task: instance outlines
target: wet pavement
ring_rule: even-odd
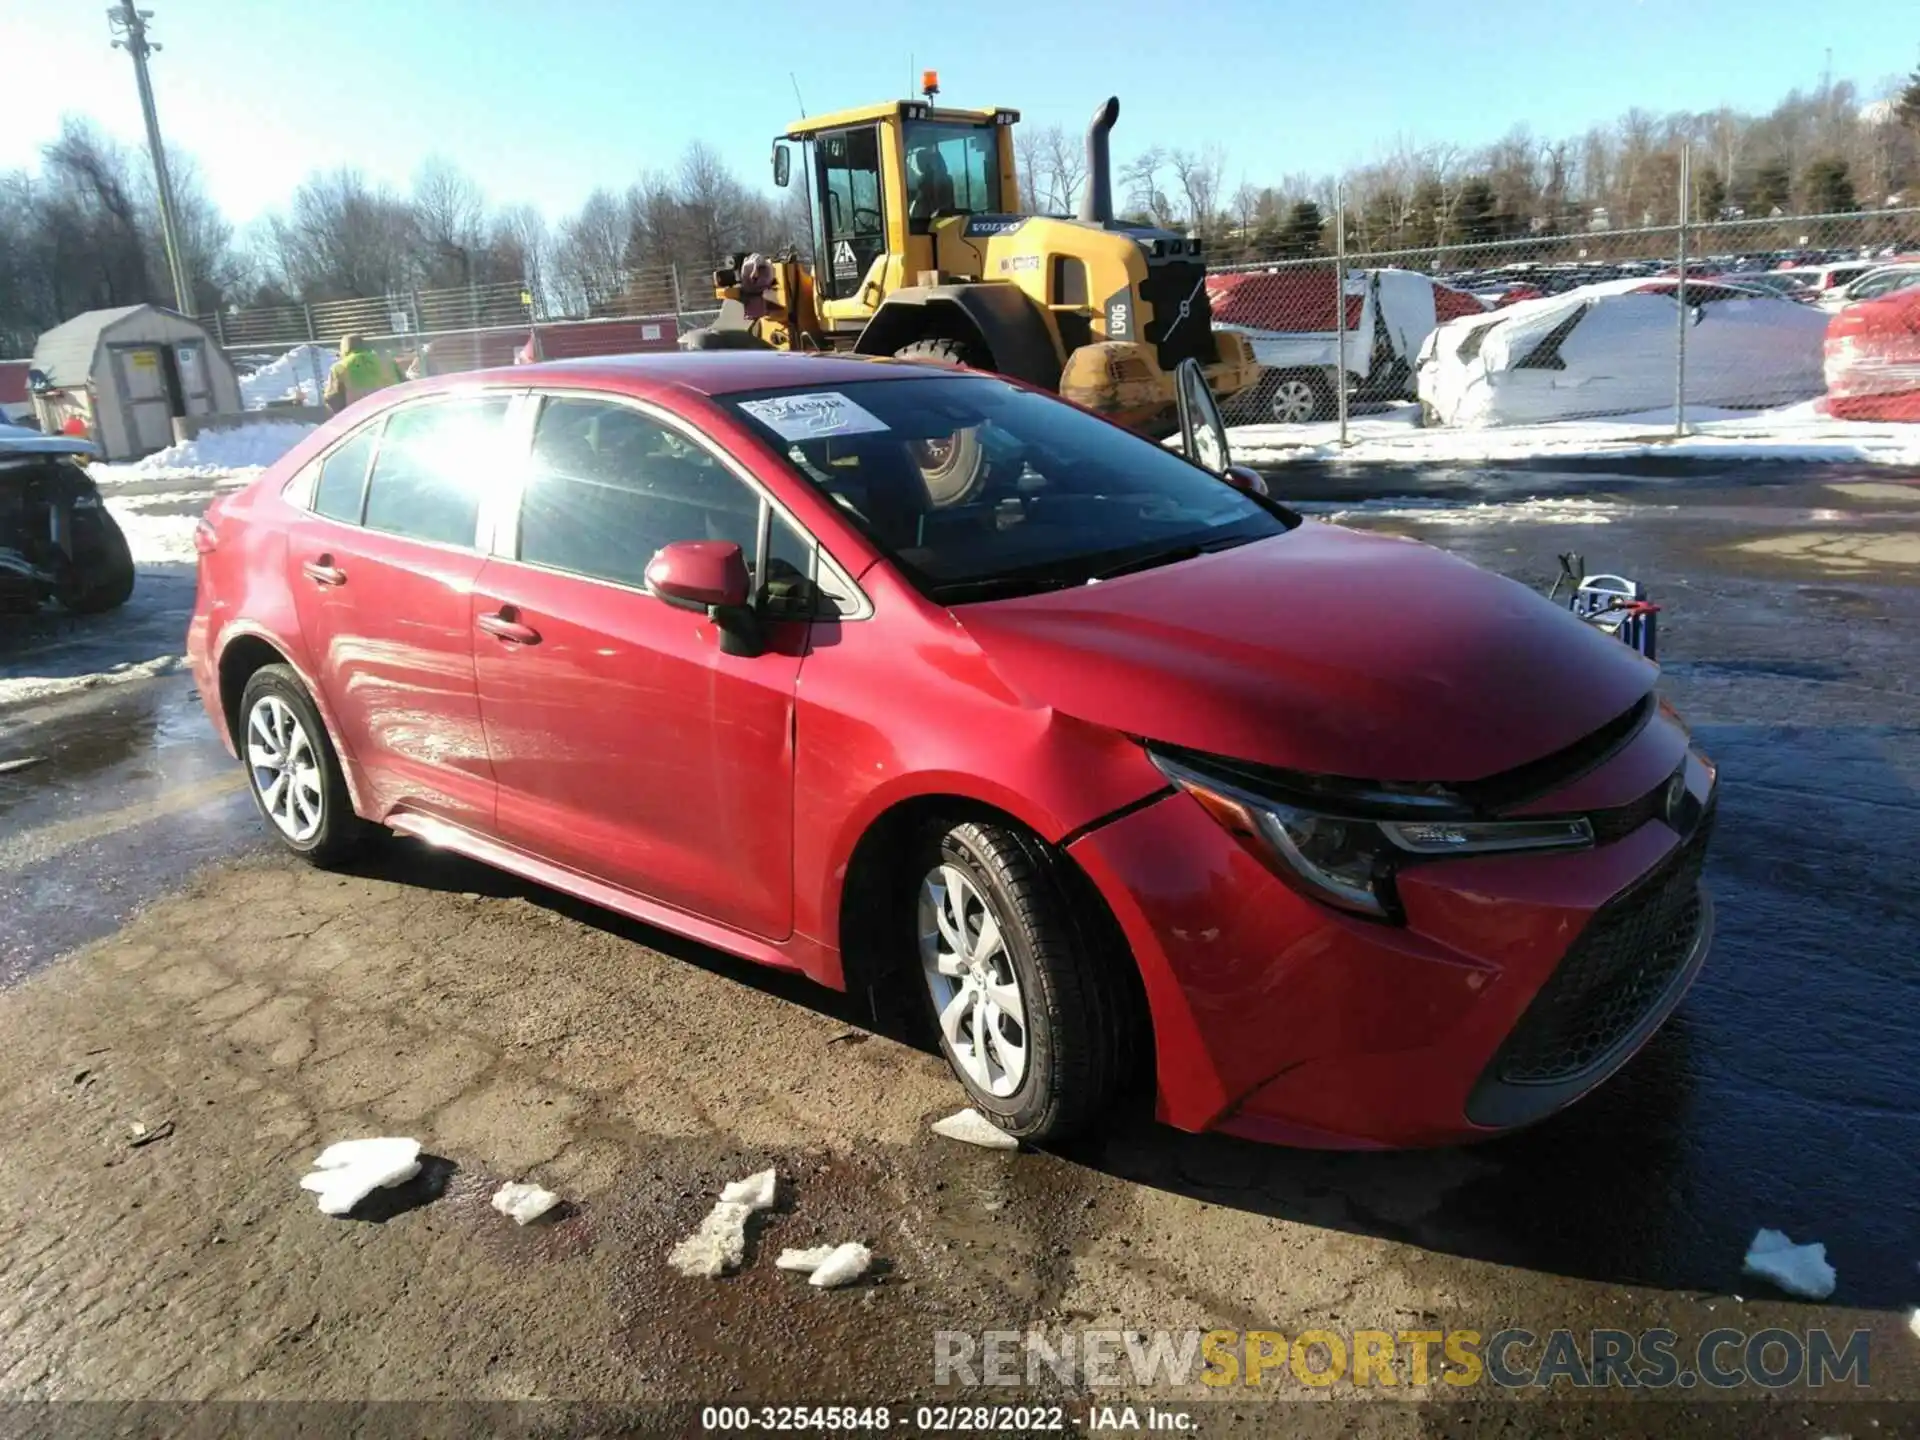
[[[1000,1322],[1363,1326],[1437,1314],[1567,1325],[1701,1320],[1715,1303],[1732,1324],[1873,1314],[1878,1345],[1897,1352],[1920,1287],[1920,806],[1920,477],[1797,467],[1690,468],[1651,479],[1616,469],[1378,472],[1300,466],[1272,473],[1276,492],[1320,516],[1415,535],[1543,587],[1563,550],[1644,581],[1662,610],[1663,685],[1722,768],[1721,816],[1708,866],[1720,926],[1709,963],[1676,1019],[1604,1090],[1532,1132],[1468,1150],[1401,1155],[1314,1155],[1136,1127],[1058,1156],[992,1157],[928,1146],[923,1126],[948,1098],[933,1058],[868,1033],[846,1002],[413,845],[388,846],[363,875],[337,881],[300,871],[270,849],[182,674],[0,708],[0,985],[0,1035],[12,1133],[36,1135],[59,1111],[27,1095],[25,1007],[48,1007],[31,1031],[38,1060],[55,1070],[121,1023],[163,1045],[169,1004],[211,1054],[140,1059],[151,1086],[182,1104],[285,1081],[291,1120],[250,1118],[282,1170],[351,1117],[465,1138],[470,1179],[420,1215],[444,1214],[423,1252],[459,1271],[447,1247],[485,1233],[475,1179],[540,1168],[590,1198],[576,1230],[483,1243],[579,1247],[544,1259],[582,1285],[578,1264],[600,1257],[579,1354],[528,1320],[552,1351],[484,1394],[590,1395],[672,1372],[658,1391],[699,1395],[804,1385],[820,1355],[914,1340],[911,1356],[875,1359],[877,1377],[912,1386],[930,1326]],[[799,1314],[785,1275],[759,1274],[717,1293],[612,1260],[659,1247],[698,1218],[719,1180],[802,1155],[799,1215],[871,1236],[893,1268],[875,1313]],[[280,1046],[328,1051],[322,1027],[299,1042],[297,1016],[365,1005],[387,1031],[423,1023],[472,1048],[433,1105],[391,1106],[379,1086],[275,1071]],[[166,1393],[313,1393],[417,1395],[425,1381],[398,1359],[369,1391],[350,1388],[360,1337],[308,1371],[173,1369]],[[1758,1300],[1739,1258],[1760,1225],[1827,1243],[1845,1312]],[[23,1367],[0,1347],[0,1393],[153,1393],[114,1375],[113,1334],[84,1327]],[[157,952],[153,1018],[131,1022],[108,997]],[[381,949],[394,991],[364,956],[313,958],[310,937],[329,932]],[[247,1213],[292,1212],[284,1177],[245,1181]],[[357,1031],[337,1048],[349,1068],[373,1066],[385,1040]],[[511,1103],[551,1144],[489,1119],[511,1071]],[[0,1187],[0,1254],[25,1231],[15,1197]],[[244,1143],[208,1139],[221,1163],[253,1170]],[[328,1301],[274,1291],[290,1314]],[[531,1276],[524,1257],[493,1255],[511,1277]],[[542,989],[519,999],[520,955]],[[60,1145],[35,1139],[33,1152],[57,1169]],[[637,1092],[609,1111],[608,1078]],[[145,660],[147,617],[124,659]],[[550,1275],[529,1304],[557,1304]],[[0,1319],[14,1300],[0,1265]],[[606,1369],[606,1336],[628,1362]]]

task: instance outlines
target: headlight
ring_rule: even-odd
[[[1266,795],[1151,748],[1148,753],[1159,770],[1251,848],[1279,877],[1328,905],[1376,918],[1393,918],[1397,908],[1392,885],[1395,869],[1406,860],[1454,855],[1586,848],[1594,842],[1587,818],[1495,821],[1465,819],[1466,806],[1435,787],[1396,790],[1337,782],[1317,782],[1351,791],[1345,802],[1333,796],[1304,805]]]

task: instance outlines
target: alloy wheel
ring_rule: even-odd
[[[1317,411],[1319,402],[1318,395],[1312,384],[1303,378],[1294,377],[1281,380],[1273,391],[1272,413],[1275,420],[1281,423],[1296,424],[1309,422]]]
[[[304,845],[318,833],[324,817],[324,794],[317,756],[303,723],[283,698],[267,693],[255,703],[249,715],[246,736],[246,756],[250,777],[264,812],[290,841]]]
[[[956,865],[942,864],[925,876],[918,901],[920,951],[925,978],[944,1037],[956,1064],[981,1091],[1001,1099],[1017,1093],[1026,1076],[1028,1047],[1024,997],[1000,918],[977,886]]]

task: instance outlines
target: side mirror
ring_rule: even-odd
[[[1244,465],[1232,464],[1222,473],[1222,478],[1226,483],[1243,492],[1265,497],[1271,493],[1265,478],[1258,472]]]
[[[1232,463],[1224,420],[1197,361],[1189,357],[1177,366],[1175,373],[1176,396],[1183,453],[1190,461],[1224,478]]]
[[[749,657],[761,654],[766,649],[759,616],[750,603],[751,580],[740,545],[731,542],[711,541],[682,541],[667,545],[654,554],[645,574],[647,592],[670,606],[706,614],[720,629],[723,653]]]
[[[714,609],[745,606],[749,600],[750,578],[740,546],[730,542],[708,541],[673,542],[659,550],[650,561],[645,574],[647,592],[671,606],[706,613]]]
[[[790,185],[791,171],[791,153],[789,148],[784,142],[776,141],[773,150],[773,176],[775,187],[786,188]]]

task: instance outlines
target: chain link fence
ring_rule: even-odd
[[[1346,218],[1337,207],[1321,238],[1327,253],[1216,265],[1207,281],[1215,322],[1246,334],[1263,368],[1260,384],[1229,403],[1229,420],[1296,425],[1337,420],[1342,444],[1352,415],[1392,415],[1410,424],[1471,428],[1605,419],[1683,434],[1691,425],[1745,417],[1786,424],[1812,419],[1920,420],[1920,208],[1861,213],[1747,218],[1348,253],[1342,241]]]
[[[1483,239],[1417,248],[1346,250],[1346,217],[1339,207],[1318,236],[1292,237],[1323,252],[1214,265],[1207,283],[1216,323],[1246,333],[1262,366],[1260,384],[1229,402],[1228,419],[1243,424],[1338,422],[1341,444],[1354,415],[1394,415],[1409,424],[1470,428],[1604,419],[1684,432],[1690,425],[1736,417],[1920,420],[1920,208],[1805,216],[1731,217],[1705,222]],[[264,364],[276,353],[358,332],[404,364],[427,348],[433,372],[509,363],[529,339],[546,356],[666,347],[716,313],[710,280],[668,267],[630,272],[605,293],[558,298],[512,283],[222,313],[202,319],[242,364]],[[1216,252],[1246,254],[1247,242],[1232,238]]]

